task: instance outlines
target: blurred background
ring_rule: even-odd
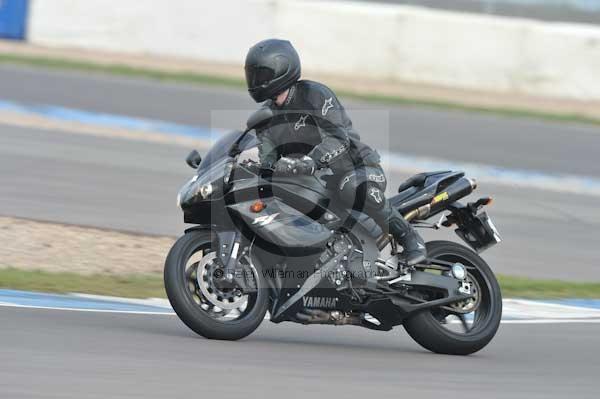
[[[600,294],[600,207],[600,0],[362,0],[358,1],[262,0],[0,0],[0,306],[0,351],[7,360],[0,368],[0,396],[10,398],[51,397],[173,397],[201,393],[235,396],[258,392],[273,396],[285,388],[287,395],[396,394],[401,390],[427,398],[447,394],[464,397],[597,397],[600,363],[594,353],[599,346]],[[410,175],[428,170],[461,169],[480,182],[476,195],[495,197],[490,212],[505,241],[482,255],[500,277],[508,322],[488,350],[467,360],[424,355],[400,330],[387,334],[325,327],[265,326],[245,342],[236,345],[198,340],[172,317],[164,296],[161,273],[167,251],[186,226],[174,202],[178,190],[193,174],[183,160],[193,147],[203,154],[221,133],[242,127],[255,106],[244,88],[243,62],[249,46],[270,36],[291,40],[302,57],[305,78],[323,82],[336,90],[363,138],[383,154],[390,179],[389,196]],[[425,233],[426,238],[459,240],[452,231]],[[43,311],[39,308],[87,310],[83,312]]]
[[[450,1],[436,0],[383,0],[382,3],[391,3],[421,6],[454,11],[460,11],[512,17],[519,17],[547,21],[589,23],[595,24],[599,22],[600,3],[596,0],[454,0]]]

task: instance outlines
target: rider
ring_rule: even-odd
[[[389,232],[404,249],[404,262],[410,266],[423,261],[426,257],[424,241],[398,211],[391,206],[384,194],[387,183],[384,172],[380,165],[379,154],[361,141],[342,105],[332,90],[322,84],[307,80],[300,80],[301,64],[297,52],[288,40],[269,39],[260,42],[250,48],[245,61],[246,81],[250,95],[256,102],[272,109],[276,116],[269,126],[256,134],[259,140],[259,155],[261,167],[274,168],[275,172],[311,174],[318,168],[328,167],[333,171],[340,199],[346,206],[360,210],[370,216],[385,232]]]

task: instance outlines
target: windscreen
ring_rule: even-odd
[[[234,142],[239,138],[242,133],[241,131],[234,131],[223,135],[217,140],[205,155],[198,169],[198,173],[201,173],[228,156],[229,151]],[[258,146],[258,141],[254,133],[251,132],[246,135],[240,144],[240,150],[246,150]]]

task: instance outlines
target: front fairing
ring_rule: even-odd
[[[198,174],[202,174],[205,171],[212,168],[216,164],[223,159],[229,158],[229,152],[234,142],[241,136],[242,132],[238,131],[234,131],[224,135],[216,141],[204,157],[198,168]],[[256,147],[258,145],[258,141],[255,135],[249,132],[245,137],[240,144],[240,149],[243,151]]]
[[[180,190],[178,196],[178,205],[184,210],[202,201],[210,200],[222,197],[224,192],[224,181],[225,173],[229,166],[233,161],[231,158],[223,158],[213,164],[210,168],[206,168],[203,172],[198,174],[188,181]]]
[[[179,192],[178,197],[178,204],[184,211],[199,203],[222,198],[227,190],[227,185],[226,183],[236,161],[236,159],[229,156],[229,152],[232,145],[240,136],[243,132],[235,131],[224,135],[218,140],[214,144],[204,157],[197,170],[197,174],[184,185]],[[240,149],[245,150],[256,147],[257,143],[256,137],[251,134],[247,134],[240,144]]]

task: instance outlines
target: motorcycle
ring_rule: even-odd
[[[443,354],[468,355],[485,347],[495,335],[501,321],[502,303],[500,288],[492,270],[478,254],[501,241],[496,227],[482,208],[492,201],[488,196],[466,204],[458,202],[476,189],[476,183],[462,172],[442,171],[415,175],[400,185],[398,193],[389,200],[415,227],[438,229],[451,226],[467,246],[448,241],[427,242],[428,260],[410,268],[402,263],[401,247],[370,218],[360,211],[341,207],[327,187],[329,169],[320,170],[311,175],[282,176],[261,168],[258,163],[241,156],[257,146],[255,131],[268,123],[274,116],[269,109],[260,109],[250,117],[243,132],[232,132],[220,138],[203,158],[194,149],[185,162],[198,172],[179,192],[177,203],[183,212],[185,222],[193,225],[172,247],[165,262],[164,281],[168,299],[179,318],[193,331],[209,339],[238,340],[250,334],[268,317],[272,323],[290,322],[308,324],[353,325],[384,332],[401,325],[416,342],[430,351]],[[434,224],[426,220],[440,214],[440,220]]]

